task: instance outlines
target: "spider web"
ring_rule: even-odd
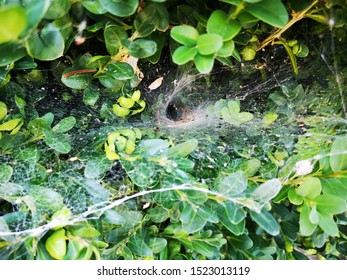
[[[201,176],[204,166],[198,167],[193,174],[199,182],[214,180],[213,169],[229,168],[239,158],[249,158],[256,157],[266,161],[270,160],[268,155],[280,150],[285,150],[292,157],[289,162],[284,161],[279,174],[279,180],[283,186],[295,173],[300,172],[305,160],[313,165],[321,159],[333,155],[328,148],[330,142],[340,135],[346,134],[346,108],[345,79],[347,72],[345,61],[341,58],[345,55],[344,47],[330,34],[325,34],[320,37],[320,45],[314,48],[316,54],[298,62],[300,69],[299,75],[295,77],[283,49],[275,46],[255,63],[247,63],[228,68],[219,65],[211,75],[196,74],[193,69],[186,69],[175,72],[166,70],[163,85],[152,91],[144,87],[142,91],[151,109],[140,118],[131,119],[124,126],[146,129],[156,127],[164,138],[172,137],[178,143],[193,138],[198,140],[201,146],[190,156],[197,161],[203,160],[203,165],[210,166],[212,178]],[[40,152],[46,156],[44,168],[50,171],[46,185],[59,193],[72,214],[69,220],[47,219],[49,205],[41,205],[30,208],[31,202],[24,191],[11,201],[0,200],[7,210],[7,220],[8,228],[0,228],[0,240],[8,244],[4,247],[0,247],[0,259],[7,259],[10,255],[17,259],[30,258],[23,248],[36,237],[38,241],[50,230],[59,226],[73,225],[81,222],[97,220],[107,211],[132,202],[140,203],[148,201],[150,194],[181,190],[191,190],[203,192],[226,199],[259,212],[263,205],[258,205],[207,189],[201,189],[192,184],[178,184],[162,189],[151,189],[129,192],[129,186],[124,184],[125,173],[118,161],[98,180],[92,180],[84,177],[83,172],[86,163],[83,159],[75,161],[69,159],[59,161],[62,166],[57,166],[56,155],[39,141]],[[72,143],[79,142],[79,146],[73,147],[78,155],[93,151],[92,141],[105,135],[109,126],[115,124],[109,119],[99,120],[99,114],[97,110],[86,107],[77,100],[77,109],[63,109],[66,104],[54,99],[46,108],[40,110],[54,111],[62,117],[69,113],[82,117],[89,114],[89,127],[82,134],[76,130],[71,136]],[[220,118],[211,117],[207,109],[221,99],[240,101],[241,111],[253,113],[253,119],[238,126],[231,125]],[[0,163],[10,164],[15,168],[11,183],[21,185],[32,185],[38,171],[37,165],[17,159],[11,155],[3,155]],[[270,112],[275,112],[280,116],[270,126],[264,126],[264,116]],[[116,186],[110,196],[103,193],[102,187],[111,181]],[[148,82],[163,74],[159,70],[146,75]],[[97,186],[101,193],[92,194],[85,190]],[[303,90],[299,96],[290,96],[301,86]],[[230,155],[229,161],[223,161],[223,153]],[[212,155],[222,157],[218,163]],[[29,246],[35,251],[35,243]]]

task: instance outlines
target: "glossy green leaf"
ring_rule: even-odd
[[[65,85],[71,88],[76,89],[84,89],[88,87],[91,81],[92,75],[89,73],[78,73],[71,75],[70,74],[71,72],[79,70],[73,67],[68,67],[63,73],[61,80]]]
[[[291,203],[295,205],[301,205],[303,202],[303,197],[297,194],[297,193],[296,189],[291,188],[288,192],[288,198]]]
[[[250,215],[253,220],[263,229],[268,233],[271,235],[275,236],[279,234],[280,233],[280,229],[278,224],[272,214],[263,209],[262,209],[260,213],[258,213],[254,211],[250,211]]]
[[[13,169],[10,165],[0,164],[0,184],[7,183],[11,178],[13,173]]]
[[[62,35],[57,27],[50,23],[50,24],[45,25],[39,33],[35,33],[34,35],[30,37],[26,43],[26,47],[29,54],[33,57],[40,60],[53,60],[58,58],[62,56],[65,46],[64,39]]]
[[[102,68],[105,64],[109,62],[110,58],[110,56],[106,55],[98,55],[90,58],[90,59],[86,65],[87,68],[92,68],[90,69],[98,68]]]
[[[182,65],[188,62],[189,61],[193,60],[195,56],[198,52],[197,48],[194,47],[180,46],[174,52],[172,56],[173,62],[179,65]]]
[[[148,257],[153,255],[152,251],[144,241],[144,240],[139,237],[135,236],[134,236],[130,238],[127,244],[128,248],[135,254],[142,257]]]
[[[13,41],[17,40],[19,36],[26,26],[27,22],[27,18],[25,13],[25,9],[20,6],[10,5],[8,6],[4,6],[0,7],[0,44],[2,44],[9,41]]]
[[[119,80],[124,80],[131,79],[134,75],[135,74],[133,69],[131,65],[127,63],[123,62],[117,62],[115,63],[109,64],[107,67],[107,73],[111,75],[115,78]]]
[[[122,47],[122,40],[127,40],[128,36],[125,30],[120,26],[113,24],[107,24],[104,30],[104,36],[106,48],[110,55],[114,55],[118,53],[119,49]]]
[[[98,76],[99,81],[104,87],[114,89],[120,89],[124,84],[124,82],[115,78],[115,77],[108,73],[104,73],[104,74]]]
[[[347,136],[338,136],[334,141],[331,148],[330,164],[333,171],[336,172],[347,169]]]
[[[331,195],[327,194],[323,194],[325,195],[320,195],[315,198],[314,201],[317,207],[317,211],[320,213],[331,215],[339,214],[345,212],[347,209],[347,204],[345,199]]]
[[[215,53],[222,48],[223,44],[223,38],[218,34],[201,34],[197,40],[197,46],[198,52],[202,55],[210,55]]]
[[[20,97],[16,95],[14,98],[16,105],[20,112],[20,115],[21,113],[24,117],[25,113],[24,109],[26,104],[25,100]]]
[[[63,154],[67,153],[72,149],[68,140],[64,135],[60,134],[57,133],[49,129],[46,130],[44,130],[45,139],[45,143],[51,148],[58,152],[59,153],[63,153]]]
[[[303,236],[310,236],[315,230],[317,226],[317,225],[312,223],[310,220],[310,216],[311,208],[305,203],[304,203],[301,209],[299,222],[300,228],[300,234]]]
[[[286,9],[284,5],[281,0],[262,0],[261,2],[249,4],[250,5],[246,5],[246,11],[263,21],[273,26],[280,28],[284,27],[288,21],[289,17]]]
[[[71,5],[71,1],[69,0],[51,0],[50,3],[49,9],[47,11],[44,17],[46,19],[56,19],[61,17],[68,13],[70,9]]]
[[[133,41],[128,41],[127,45],[126,46],[128,50],[129,54],[137,58],[146,58],[152,56],[157,50],[157,46],[156,42],[152,40],[142,39],[137,39]]]
[[[181,26],[176,26],[171,29],[170,36],[176,41],[186,46],[191,47],[195,46],[199,37],[199,33],[194,27],[187,25],[179,25]]]
[[[235,45],[234,41],[230,40],[229,41],[223,42],[223,46],[218,50],[217,55],[219,57],[229,57],[233,55],[235,49]]]
[[[28,31],[36,28],[43,18],[49,8],[50,4],[50,0],[37,0],[35,1],[29,1],[25,3],[25,10],[28,23],[24,32],[25,36]]]
[[[94,14],[104,14],[108,11],[103,7],[102,0],[81,0],[82,5],[89,11]]]
[[[67,249],[65,237],[65,230],[63,229],[59,229],[52,234],[48,237],[45,243],[45,247],[49,254],[55,259],[60,260],[64,258]]]
[[[323,194],[327,194],[335,196],[345,200],[347,200],[347,178],[320,178],[322,189]]]
[[[75,226],[70,230],[73,235],[78,236],[84,239],[93,239],[98,237],[99,235],[100,237],[100,232],[93,227],[87,224],[82,224],[84,225],[77,225]]]
[[[297,194],[304,197],[311,199],[313,199],[320,195],[322,188],[321,189],[321,184],[319,179],[314,177],[308,177],[304,182],[300,184],[299,188],[297,190]]]
[[[244,233],[245,227],[245,217],[246,215],[243,209],[238,205],[237,205],[230,201],[228,201],[223,203],[223,205],[218,206],[217,210],[217,214],[220,221],[229,231],[238,236]]]
[[[325,214],[321,213],[318,213],[319,219],[319,227],[330,236],[337,236],[339,232],[338,227],[332,216],[332,215]]]
[[[202,55],[198,53],[194,58],[194,62],[198,71],[203,74],[205,74],[209,73],[213,69],[214,61],[214,56],[212,55]]]
[[[125,17],[134,14],[137,8],[139,3],[138,0],[101,0],[101,3],[104,8],[109,12],[114,15],[120,17]]]
[[[56,133],[64,133],[72,129],[76,123],[76,121],[75,117],[71,116],[69,117],[67,117],[58,122],[58,124],[53,127],[52,130]]]
[[[23,48],[23,44],[14,42],[10,42],[6,43],[0,44],[0,53],[7,54],[0,57],[0,67],[5,66],[17,61],[22,58],[26,55],[26,51],[24,47]]]
[[[240,23],[236,20],[230,19],[226,13],[221,10],[215,10],[210,16],[207,22],[207,32],[210,34],[217,34],[223,37],[223,41],[227,41],[231,39],[237,35],[240,31],[241,27]]]

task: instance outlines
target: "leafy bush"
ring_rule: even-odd
[[[346,114],[341,80],[346,76],[344,49],[347,4],[342,1],[221,0],[207,1],[153,0],[149,1],[71,0],[0,1],[0,204],[0,259],[275,259],[342,258],[346,255],[347,169],[346,123],[335,117]],[[229,92],[215,96],[203,112],[204,134],[194,135],[195,126],[188,126],[184,133],[173,130],[188,121],[163,119],[157,111],[161,98],[143,86],[145,74],[164,64],[169,70],[176,65],[200,74],[207,74],[222,67],[226,77],[233,80],[234,85],[222,81],[217,90],[225,86]],[[280,62],[287,54],[295,79],[286,79],[281,85],[269,90],[261,96],[235,96],[237,82],[266,76],[260,64],[262,52],[272,55],[273,48],[280,53]],[[315,53],[310,51],[320,34],[328,34],[337,39],[332,54],[334,64],[342,66],[339,72],[320,71],[315,68],[314,75],[326,75],[324,82],[307,80],[299,68],[300,59],[315,60]],[[313,44],[297,34],[303,26],[309,28]],[[213,84],[213,76],[206,76],[206,80],[198,86],[204,90]],[[160,122],[166,122],[173,132],[160,127]],[[191,100],[197,106],[202,97]],[[247,72],[247,65],[258,65]],[[328,14],[335,14],[337,18],[329,19]],[[138,125],[139,119],[147,125]]]

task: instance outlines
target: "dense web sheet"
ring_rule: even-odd
[[[179,73],[168,72],[161,87],[153,91],[147,91],[146,96],[153,109],[140,118],[130,118],[125,124],[114,123],[109,119],[100,120],[96,109],[87,107],[75,97],[75,108],[66,108],[66,103],[51,99],[46,111],[54,111],[58,120],[73,114],[78,118],[78,127],[67,135],[75,145],[66,158],[59,156],[41,141],[37,147],[27,144],[13,154],[1,155],[1,165],[11,165],[13,171],[10,180],[1,184],[0,259],[14,258],[19,259],[29,258],[30,254],[35,251],[39,241],[51,230],[87,222],[93,225],[103,216],[118,213],[120,220],[135,214],[130,220],[119,222],[118,228],[110,230],[108,238],[117,244],[117,237],[126,235],[123,231],[136,232],[130,224],[135,223],[137,228],[146,219],[138,212],[159,204],[168,210],[187,193],[194,193],[195,200],[189,201],[192,207],[202,207],[205,196],[217,201],[231,202],[233,206],[253,212],[260,213],[281,190],[298,176],[309,174],[321,160],[347,153],[341,150],[331,151],[329,144],[346,133],[346,110],[345,79],[347,71],[343,57],[345,51],[331,34],[325,34],[315,46],[316,55],[299,62],[300,72],[298,77],[294,77],[290,64],[285,59],[283,48],[275,47],[271,56],[261,58],[257,66],[252,62],[229,69],[220,66],[211,76],[197,74],[187,69]],[[161,141],[139,145],[148,156],[135,162],[130,161],[110,162],[103,160],[102,145],[111,127],[117,126],[141,129],[146,132],[149,139],[154,141],[153,131],[160,133]],[[170,163],[157,163],[168,158],[160,149],[166,150],[171,143],[186,143],[195,139],[198,143],[197,148],[190,150],[188,162],[173,159]],[[255,167],[261,176],[249,175],[251,183],[246,190],[248,180],[237,171],[238,163],[258,158],[260,166]],[[232,100],[239,104],[239,113],[253,114],[251,120],[243,121],[248,115],[243,115],[238,123],[226,114],[220,113],[222,104],[219,100],[225,100],[224,107]],[[221,179],[220,173],[233,182],[238,182],[233,190],[216,183]],[[174,170],[177,166],[193,163],[195,168],[184,172]],[[51,216],[65,207],[71,211],[69,215]],[[108,250],[110,257],[118,247],[114,246]],[[153,145],[157,147],[156,153],[151,154]],[[195,231],[182,222],[188,231]],[[210,208],[219,211],[218,204]],[[95,156],[95,165],[92,161],[90,154]],[[39,112],[40,117],[47,112]],[[113,216],[113,224],[117,225]]]

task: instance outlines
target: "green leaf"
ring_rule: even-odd
[[[223,205],[219,205],[217,208],[217,214],[220,221],[229,231],[238,236],[244,233],[245,227],[245,217],[246,215],[243,209],[238,205],[237,205],[230,201],[226,201]]]
[[[254,199],[256,201],[262,206],[266,204],[268,202],[278,194],[282,187],[282,186],[281,182],[277,179],[271,179],[262,184],[250,194],[250,197]]]
[[[77,225],[71,228],[70,231],[73,235],[78,236],[84,239],[96,239],[101,233],[93,227],[87,224],[83,224],[81,225]]]
[[[331,149],[330,164],[333,171],[336,172],[347,169],[347,135],[345,135],[336,138],[333,143]]]
[[[80,182],[83,188],[87,193],[90,197],[89,198],[90,201],[95,204],[107,201],[108,200],[110,196],[110,192],[107,190],[100,184],[96,181],[92,179],[85,179]]]
[[[35,34],[29,38],[26,42],[26,47],[29,54],[33,57],[40,60],[53,60],[58,58],[62,56],[65,46],[64,39],[58,28],[51,23],[49,23],[42,28],[41,32]]]
[[[316,205],[314,205],[311,210],[309,216],[310,222],[313,224],[318,224],[319,220],[319,217]]]
[[[94,14],[100,15],[101,14],[105,14],[107,11],[103,6],[101,2],[103,0],[81,0],[82,5],[89,11]]]
[[[18,108],[22,116],[23,115],[24,117],[25,113],[24,109],[26,104],[25,100],[20,97],[16,95],[14,98],[16,105]]]
[[[226,13],[221,10],[215,10],[210,16],[207,22],[207,32],[211,34],[217,34],[223,37],[223,41],[227,41],[231,39],[237,35],[240,31],[241,27],[240,23],[236,20],[230,19],[229,18]]]
[[[2,44],[9,41],[13,41],[17,40],[19,36],[26,26],[27,22],[27,19],[24,7],[13,5],[8,6],[4,6],[0,7],[0,44]]]
[[[142,238],[135,236],[134,236],[130,238],[127,244],[128,248],[135,254],[142,257],[148,257],[153,255],[152,251],[144,241]]]
[[[301,209],[299,222],[300,228],[300,234],[303,236],[311,236],[312,234],[315,230],[317,226],[318,225],[311,223],[309,215],[310,217],[311,208],[305,203],[304,203]]]
[[[51,0],[49,8],[44,17],[46,19],[56,19],[61,17],[68,13],[70,9],[71,5],[71,1],[69,0]]]
[[[24,188],[21,186],[20,185],[8,182],[3,183],[5,184],[0,183],[0,195],[1,197],[12,196],[10,197],[16,196],[23,195]],[[4,180],[8,178],[9,174],[4,174],[2,179]]]
[[[194,58],[194,62],[198,71],[203,74],[208,74],[213,69],[214,61],[214,55],[200,55],[198,52]]]
[[[128,115],[129,115],[130,111],[130,109],[128,108],[121,107],[120,105],[116,104],[114,104],[113,107],[113,112],[116,116],[120,117],[124,117]]]
[[[219,57],[229,57],[233,55],[235,48],[235,46],[234,41],[230,40],[229,41],[223,42],[223,46],[218,50],[217,55]]]
[[[7,183],[11,178],[13,173],[13,169],[10,165],[0,164],[0,184]]]
[[[338,227],[332,216],[332,215],[320,213],[318,213],[319,219],[319,227],[326,233],[331,236],[337,236],[339,232]]]
[[[124,217],[114,210],[112,209],[110,209],[105,212],[102,218],[102,220],[114,225],[123,225],[126,221],[125,217]]]
[[[201,34],[197,40],[197,46],[198,52],[202,55],[210,55],[215,53],[222,48],[223,44],[223,39],[220,35],[216,34]]]
[[[322,188],[321,189],[321,184],[319,179],[314,177],[308,177],[304,182],[300,184],[299,188],[297,190],[297,194],[303,197],[305,197],[309,199],[313,199],[320,195]]]
[[[250,210],[250,215],[255,222],[263,229],[268,233],[271,235],[275,236],[279,234],[280,233],[280,229],[279,226],[277,222],[271,213],[267,212],[265,209],[262,209],[260,213]]]
[[[17,127],[20,123],[22,119],[18,118],[17,119],[13,119],[8,121],[1,124],[0,125],[0,131],[11,131]]]
[[[189,61],[193,60],[195,56],[198,52],[197,48],[194,47],[180,46],[174,52],[172,56],[173,62],[177,64],[178,65],[182,65],[188,62]]]
[[[49,147],[53,149],[59,153],[63,153],[64,154],[68,153],[71,149],[71,147],[67,138],[63,135],[55,132],[50,129],[45,129],[44,132],[45,138],[45,142]]]
[[[23,48],[23,44],[14,42],[10,42],[6,43],[0,44],[0,53],[7,54],[0,57],[0,67],[2,67],[10,64],[22,58],[26,55],[26,51],[24,47]]]
[[[7,114],[7,107],[5,103],[1,102],[0,103],[0,120],[4,118]]]
[[[176,26],[171,29],[170,36],[176,41],[186,46],[191,47],[195,46],[199,37],[199,33],[194,27],[187,25],[179,25],[181,26]]]
[[[320,195],[315,198],[314,201],[317,207],[317,210],[319,213],[333,215],[342,213],[346,211],[347,209],[347,204],[345,199],[331,195],[327,194],[323,194],[325,195]]]
[[[157,237],[153,237],[155,238],[150,238],[148,244],[149,247],[154,254],[158,254],[159,253],[165,249],[167,245],[167,240],[163,238]]]
[[[88,106],[94,106],[98,100],[100,96],[100,95],[99,91],[92,89],[94,88],[89,87],[85,89],[84,88],[83,95],[83,103]]]
[[[167,155],[172,156],[185,157],[187,156],[195,150],[198,146],[198,140],[194,139],[191,139],[184,142],[170,148]]]
[[[127,40],[128,36],[125,30],[121,27],[117,25],[113,24],[107,24],[104,30],[104,36],[106,48],[110,55],[114,55],[118,53],[119,50],[122,46],[122,40]]]
[[[283,28],[285,26],[289,19],[287,11],[284,5],[281,0],[262,0],[262,1],[258,3],[248,4],[246,6],[246,11],[268,24],[279,28]]]
[[[110,56],[106,55],[98,55],[90,58],[90,59],[86,65],[86,67],[92,69],[97,68],[101,68],[107,63],[110,61]]]
[[[127,63],[123,62],[117,62],[115,63],[109,64],[107,67],[107,73],[111,75],[115,78],[119,80],[124,80],[131,79],[134,75],[135,74],[133,69],[131,65]]]
[[[303,202],[303,197],[297,194],[297,193],[296,189],[291,188],[288,192],[288,198],[291,203],[295,205],[301,205]]]
[[[25,35],[31,30],[36,29],[36,28],[43,18],[49,8],[50,4],[50,0],[39,0],[35,1],[27,1],[25,4],[25,9],[27,20],[28,22],[25,30],[23,35]]]
[[[239,195],[244,192],[247,187],[248,184],[247,177],[244,172],[240,171],[237,171],[233,173],[224,178],[217,186],[216,189],[217,192],[222,194],[222,195],[234,197]]]
[[[168,219],[169,217],[169,212],[167,209],[160,207],[157,207],[149,209],[147,213],[149,218],[154,222],[157,223],[161,223]]]
[[[63,119],[56,125],[51,129],[56,133],[64,133],[72,129],[76,123],[76,121],[75,117],[71,116]]]
[[[85,177],[90,178],[97,179],[101,177],[104,173],[110,169],[112,165],[112,161],[108,160],[106,156],[104,154],[100,154],[100,155],[93,156],[87,163],[84,172]]]
[[[68,74],[74,71],[81,70],[74,67],[68,67],[63,73],[61,80],[65,85],[73,89],[84,89],[88,87],[91,81],[92,77],[93,76],[89,73],[78,73],[72,75]]]
[[[64,201],[62,196],[57,192],[52,189],[45,187],[37,186],[33,186],[32,188],[31,186],[29,193],[34,199],[36,208],[40,209],[42,211],[48,212],[52,214],[61,209],[64,207]]]
[[[104,8],[109,12],[114,15],[120,17],[126,17],[131,15],[135,13],[138,6],[138,0],[101,0],[101,3]]]
[[[136,39],[136,40],[128,42],[126,46],[128,50],[129,54],[137,58],[146,58],[152,56],[157,50],[157,46],[156,42],[152,40],[142,39]]]
[[[347,178],[320,178],[322,189],[323,194],[327,194],[347,200]]]
[[[65,232],[65,228],[64,230],[63,228],[56,231],[48,237],[45,243],[45,247],[48,252],[54,259],[61,260],[63,259],[66,253],[67,245],[66,247]]]

